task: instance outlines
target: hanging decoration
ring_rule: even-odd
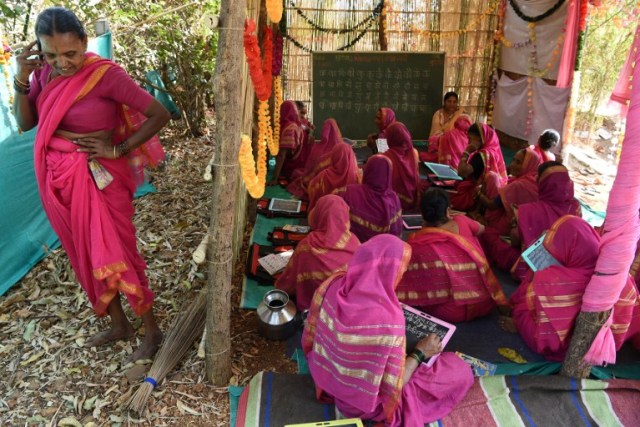
[[[372,10],[371,14],[350,28],[342,29],[336,29],[324,28],[313,21],[299,8],[290,0],[290,7],[296,10],[297,14],[303,18],[311,27],[318,31],[334,34],[344,34],[357,31],[360,28],[364,26],[370,27],[372,23],[381,13],[383,8],[383,1],[380,1],[376,7]]]
[[[283,49],[283,38],[279,30],[275,35],[275,41],[273,45],[273,59],[272,72],[274,77],[273,80],[274,107],[273,122],[273,132],[272,141],[279,143],[280,129],[280,107],[283,101],[282,89],[280,72],[282,67]]]
[[[578,71],[580,68],[580,64],[581,64],[584,42],[586,35],[587,20],[588,10],[588,0],[576,0],[580,2],[579,28],[577,44],[576,59],[574,71]]]
[[[519,8],[515,0],[509,0],[509,3],[518,17],[527,22],[532,23],[538,22],[552,15],[564,4],[565,0],[559,0],[549,9],[540,15],[531,17],[524,14]]]
[[[274,23],[279,23],[282,17],[283,13],[283,0],[266,0],[266,4],[267,14],[270,20]]]
[[[258,199],[264,195],[266,180],[267,169],[266,162],[266,144],[258,140],[258,151],[257,162],[254,162],[251,140],[246,134],[241,135],[241,143],[239,153],[239,161],[242,177],[248,192],[253,198]],[[257,167],[257,173],[255,172]]]
[[[262,60],[257,38],[255,34],[256,24],[252,19],[245,20],[244,45],[249,71],[256,95],[259,101],[258,118],[258,157],[254,164],[250,139],[247,148],[245,139],[243,139],[239,156],[239,161],[244,182],[251,196],[257,199],[264,194],[266,179],[266,149],[267,145],[275,156],[278,149],[277,142],[273,145],[268,102],[271,94],[272,84],[273,49],[271,29],[265,30],[264,44],[265,54]],[[255,171],[257,167],[257,175]]]
[[[375,20],[371,20],[367,25],[355,38],[345,45],[334,50],[341,51],[348,49],[353,46],[361,40],[373,24],[374,24]],[[283,35],[296,46],[302,50],[306,52],[311,53],[312,49],[307,47],[303,45],[297,40],[293,37],[287,34]]]
[[[459,37],[466,34],[471,31],[475,31],[479,24],[493,15],[501,3],[501,0],[495,0],[489,6],[464,28],[456,30],[440,31],[421,30],[416,27],[412,27],[411,32],[418,35],[432,37],[440,39],[447,38]]]
[[[4,77],[5,83],[7,87],[7,92],[9,95],[9,105],[12,106],[13,105],[14,97],[13,95],[14,91],[10,81],[11,81],[11,77],[9,71],[10,67],[11,49],[7,42],[4,40],[2,40],[2,51],[0,51],[0,67],[2,70]]]

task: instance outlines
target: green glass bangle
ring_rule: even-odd
[[[424,362],[426,358],[426,357],[423,352],[417,349],[414,349],[411,354],[410,356],[414,358],[419,364]]]

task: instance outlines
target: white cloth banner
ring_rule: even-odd
[[[536,144],[539,135],[546,129],[552,128],[562,133],[565,115],[570,93],[570,88],[559,88],[549,85],[543,79],[535,78],[532,86],[533,106],[533,120],[530,133],[526,135],[528,113],[527,96],[527,77],[513,81],[504,73],[499,80],[496,91],[493,116],[493,123],[495,128],[511,136],[528,141],[531,144]],[[559,153],[561,149],[560,145],[553,150]]]
[[[563,45],[557,46],[557,42],[565,23],[568,10],[568,3],[573,0],[565,0],[561,7],[550,16],[536,23],[534,30],[536,34],[536,45],[530,44],[523,47],[514,48],[501,47],[500,69],[524,75],[530,75],[530,55],[534,49],[536,52],[538,69],[545,69],[553,54],[554,49],[560,49],[553,59],[552,67],[544,77],[553,80],[557,79],[559,64]],[[503,31],[505,38],[515,44],[525,42],[530,39],[528,23],[517,16],[511,4],[507,2]],[[554,6],[559,0],[514,0],[521,12],[530,17],[541,15]]]

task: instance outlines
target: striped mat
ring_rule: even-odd
[[[447,417],[432,423],[427,427],[514,427],[584,426],[629,427],[640,426],[640,382],[632,380],[576,380],[558,376],[496,376],[477,378],[473,386],[460,404]],[[236,421],[236,427],[280,427],[286,424],[329,421],[335,418],[336,411],[333,406],[318,402],[315,398],[315,390],[312,378],[307,375],[284,374],[268,372],[262,372],[255,375],[240,397]]]

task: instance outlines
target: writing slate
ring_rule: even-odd
[[[403,122],[411,133],[413,139],[428,139],[433,115],[442,105],[445,56],[443,52],[312,52],[312,91],[313,121],[319,128],[327,118],[336,118],[343,135],[352,139],[363,140],[371,133],[378,132],[374,123],[375,114],[380,107],[391,107],[396,114],[396,120]]]
[[[407,355],[411,352],[419,341],[432,333],[437,335],[440,338],[443,349],[455,331],[456,326],[435,317],[429,315],[405,304],[401,303],[405,320],[406,348]],[[437,355],[427,361],[427,366],[432,366]]]

